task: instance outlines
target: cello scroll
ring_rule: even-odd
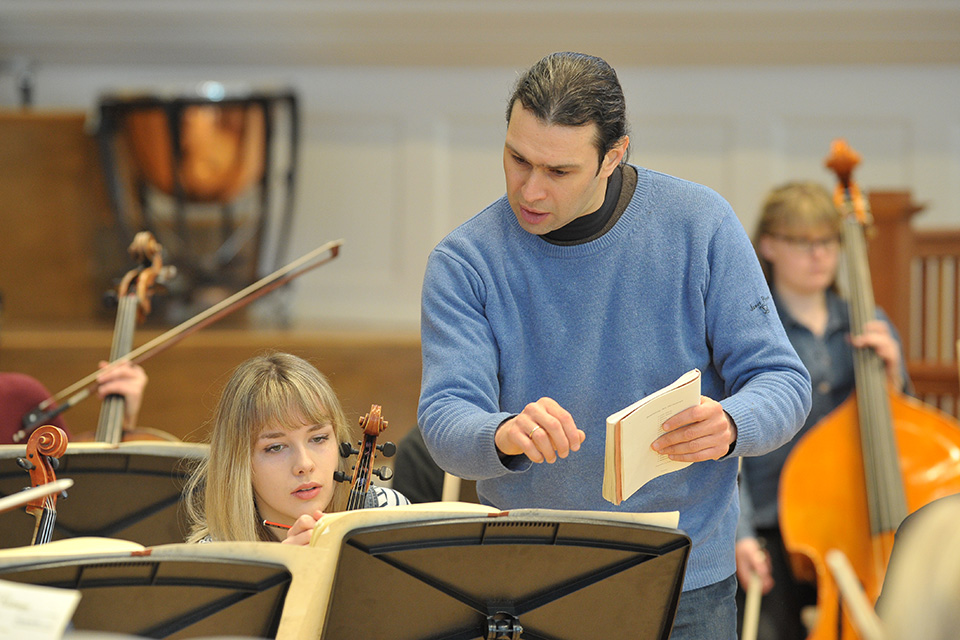
[[[56,481],[55,470],[61,457],[67,449],[67,437],[64,431],[54,425],[44,425],[35,430],[28,441],[25,457],[17,460],[17,464],[29,472],[33,488]],[[55,523],[57,494],[40,497],[27,503],[26,512],[36,517],[36,525],[32,544],[42,544],[51,541]]]

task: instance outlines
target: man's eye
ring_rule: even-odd
[[[513,158],[516,163],[521,165],[525,165],[526,163],[525,159],[521,157],[517,156],[514,155]]]
[[[554,175],[558,177],[562,177],[568,174],[568,171],[564,170],[554,170],[552,171],[553,175]]]

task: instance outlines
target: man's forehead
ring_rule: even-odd
[[[531,112],[515,106],[512,118],[508,126],[504,146],[511,152],[534,164],[557,168],[569,168],[582,166],[589,160],[595,158],[595,145],[596,123],[578,126],[547,124]]]

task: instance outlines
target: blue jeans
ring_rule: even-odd
[[[736,596],[737,582],[736,575],[732,575],[726,579],[708,586],[682,593],[680,598],[672,632],[669,640],[737,640],[737,631]]]

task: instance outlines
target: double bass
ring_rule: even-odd
[[[849,560],[871,604],[880,596],[897,529],[907,515],[938,498],[960,492],[960,423],[940,411],[888,387],[883,360],[871,349],[854,349],[855,393],[802,437],[791,452],[783,468],[779,490],[780,526],[785,547],[791,555],[798,576],[814,569],[817,592],[817,617],[807,640],[848,640],[859,637],[853,620],[840,603],[840,593],[825,560],[829,551],[840,550]],[[860,336],[866,323],[877,317],[867,260],[865,227],[870,223],[869,207],[851,175],[860,158],[843,140],[835,140],[826,163],[839,178],[834,198],[842,217],[842,236],[851,331]]]

